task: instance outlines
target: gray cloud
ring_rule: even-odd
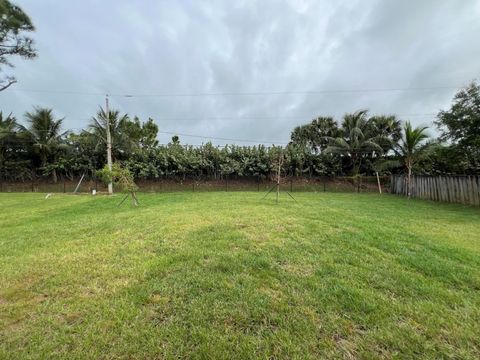
[[[65,128],[83,128],[104,100],[100,94],[171,94],[293,92],[346,89],[369,89],[452,86],[462,85],[479,76],[480,49],[478,42],[480,6],[476,0],[414,1],[376,0],[368,1],[306,1],[180,1],[49,1],[17,0],[18,4],[31,16],[37,28],[38,59],[34,61],[15,60],[18,85],[10,90],[0,93],[0,109],[20,117],[34,105],[53,107],[59,116],[66,116]],[[455,91],[451,88],[419,91],[345,92],[317,94],[293,94],[155,97],[145,96],[130,98],[112,96],[111,102],[114,107],[145,119],[153,116],[162,130],[231,138],[288,141],[291,128],[321,114],[339,116],[346,112],[368,107],[373,113],[396,113],[406,120],[405,114],[430,114],[448,106]],[[413,115],[409,118],[416,124],[431,124],[433,115]],[[94,94],[68,94],[19,91],[23,89],[69,91]],[[202,139],[183,137],[183,142],[200,143]],[[160,141],[167,142],[170,135],[163,134]]]

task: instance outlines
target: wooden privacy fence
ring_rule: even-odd
[[[467,204],[469,205],[480,206],[480,176],[412,176],[410,190],[412,197],[429,200]],[[391,179],[391,193],[408,196],[407,176],[395,175]]]

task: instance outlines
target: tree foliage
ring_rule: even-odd
[[[28,127],[22,127],[23,133],[23,138],[29,140],[29,144],[31,145],[31,153],[38,156],[41,166],[46,174],[51,173],[55,183],[57,180],[57,174],[56,167],[49,166],[48,162],[55,164],[57,159],[58,151],[60,150],[62,142],[62,137],[66,134],[61,132],[61,128],[63,119],[55,119],[52,109],[36,107],[33,112],[28,112],[24,115],[28,122]]]
[[[464,164],[463,168],[465,173],[478,173],[480,170],[480,85],[474,82],[465,88],[458,91],[454,97],[452,105],[449,110],[441,111],[438,115],[435,123],[441,132],[440,139],[449,143],[448,148],[445,152],[448,157],[455,161],[449,164],[455,167],[455,163],[459,161]]]
[[[291,144],[304,147],[317,154],[325,150],[329,144],[329,138],[335,138],[340,135],[340,131],[336,122],[332,117],[319,117],[311,121],[311,123],[294,128],[291,135]]]
[[[427,127],[419,127],[413,128],[410,122],[407,121],[404,126],[402,136],[399,143],[394,148],[401,162],[405,167],[407,173],[408,191],[408,196],[410,196],[410,189],[412,170],[414,165],[426,155],[429,144],[424,141],[429,137],[426,132]]]
[[[35,29],[28,15],[18,6],[12,3],[8,0],[0,0],[0,73],[4,67],[13,67],[11,60],[11,56],[19,56],[23,58],[30,59],[34,58],[37,54],[34,45],[33,39],[25,34],[34,31]],[[0,91],[4,90],[17,81],[13,76],[7,75],[0,79]]]
[[[123,167],[118,163],[114,163],[111,170],[106,164],[102,170],[97,171],[97,175],[105,184],[112,183],[120,190],[126,192],[135,192],[138,190],[138,186],[135,183],[134,178],[131,172],[127,168]]]
[[[97,172],[97,174],[102,181],[106,184],[112,183],[116,188],[122,191],[127,193],[127,195],[120,204],[124,202],[124,201],[129,195],[132,200],[132,204],[136,206],[138,205],[138,200],[136,195],[136,191],[138,191],[138,187],[135,182],[133,174],[129,170],[128,168],[123,167],[118,163],[113,163],[111,170],[108,165],[105,165],[103,169]]]
[[[367,118],[367,110],[361,110],[351,114],[345,114],[339,133],[340,137],[328,137],[329,145],[326,149],[326,153],[332,153],[339,154],[346,157],[350,160],[352,175],[357,176],[360,172],[362,162],[369,157],[375,157],[376,155],[383,154],[385,145],[389,143],[389,139],[380,132],[374,130],[373,120]]]

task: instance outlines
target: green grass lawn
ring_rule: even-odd
[[[43,194],[0,194],[0,358],[10,359],[163,358],[281,359],[358,358],[446,358],[469,359],[480,358],[480,209],[426,202],[387,195],[365,194],[299,193],[295,203],[283,194],[278,206],[272,198],[261,201],[262,193],[217,193],[140,194],[141,207],[134,208],[129,204],[116,207],[122,197],[55,195],[45,201]]]

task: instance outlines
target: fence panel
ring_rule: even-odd
[[[435,201],[462,203],[467,205],[480,206],[480,176],[411,176],[410,191],[412,197]],[[391,179],[391,193],[406,196],[408,193],[408,184],[407,177],[402,175],[394,175]]]

